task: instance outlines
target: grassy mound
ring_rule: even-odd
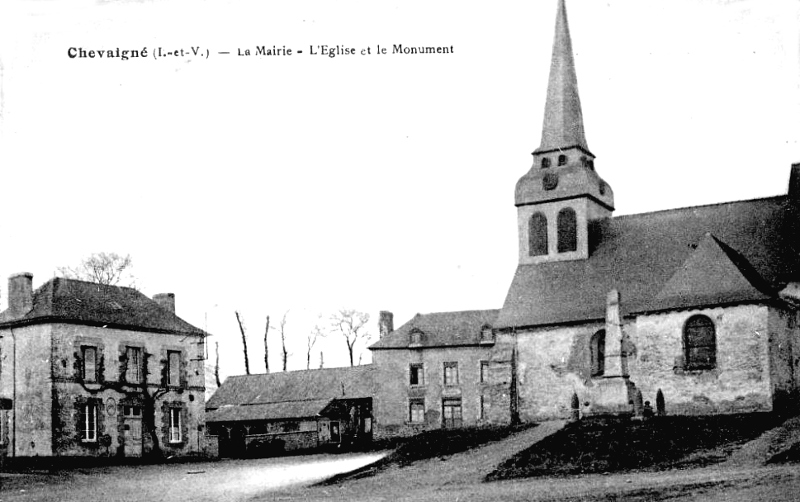
[[[771,414],[744,414],[696,417],[658,417],[642,422],[619,417],[593,418],[569,424],[565,428],[504,462],[485,479],[495,480],[554,475],[613,472],[708,464],[724,460],[729,452],[737,446],[755,438],[779,423]]]
[[[442,458],[474,448],[490,442],[499,440],[530,425],[517,427],[475,427],[455,429],[441,429],[426,431],[400,442],[395,451],[378,461],[374,463],[351,472],[338,475],[319,484],[327,485],[337,484],[347,480],[371,476],[393,465],[403,467],[418,461],[434,458]]]

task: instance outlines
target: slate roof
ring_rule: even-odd
[[[475,311],[464,311],[417,314],[409,321],[371,346],[370,349],[374,350],[404,348],[409,348],[411,331],[416,329],[422,332],[421,346],[470,346],[479,344],[481,331],[484,325],[493,326],[500,310],[477,310]]]
[[[749,301],[761,301],[772,296],[788,282],[800,279],[800,253],[798,216],[786,196],[685,208],[605,219],[590,225],[590,259],[518,266],[496,324],[497,328],[527,327],[604,319],[605,315],[605,297],[612,288],[620,291],[623,315],[675,308],[686,308]]]
[[[362,366],[295,371],[252,375],[230,376],[206,403],[206,422],[292,419],[316,417],[331,400],[338,398],[365,398],[374,396],[376,388],[374,365],[362,365]]]
[[[131,288],[105,285],[66,278],[53,278],[44,284],[33,293],[33,308],[25,314],[15,315],[10,309],[0,313],[0,328],[31,324],[58,322],[65,322],[153,332],[198,335],[205,335],[205,332],[191,325],[140,292]]]

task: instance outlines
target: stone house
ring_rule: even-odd
[[[206,404],[206,418],[209,434],[217,437],[220,457],[265,456],[294,450],[321,448],[348,449],[357,448],[372,440],[374,377],[374,365],[294,371],[228,377]]]
[[[125,456],[136,457],[161,451],[166,455],[179,456],[203,453],[204,400],[204,332],[175,316],[175,295],[162,294],[150,299],[137,290],[61,278],[51,279],[34,292],[31,274],[18,274],[9,279],[8,309],[0,314],[0,433],[5,454],[11,457]]]
[[[488,408],[489,362],[495,341],[493,327],[498,314],[496,310],[418,314],[396,330],[392,330],[392,315],[386,311],[381,313],[381,339],[370,347],[378,381],[375,391],[376,436],[410,435],[433,428],[481,425],[489,422]]]

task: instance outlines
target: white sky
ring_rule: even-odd
[[[0,10],[1,117],[0,126],[0,277],[29,270],[37,288],[61,266],[74,264],[95,251],[131,254],[139,287],[146,294],[175,292],[179,316],[213,333],[221,345],[223,374],[244,373],[235,309],[242,311],[250,334],[251,369],[263,372],[263,318],[270,313],[273,325],[291,308],[287,331],[292,338],[290,369],[305,368],[305,335],[318,314],[346,306],[371,313],[374,334],[379,309],[393,310],[397,327],[418,312],[501,308],[518,259],[513,185],[531,166],[531,153],[539,144],[557,1],[252,1],[196,0],[39,2],[3,1]],[[796,0],[567,0],[588,142],[599,172],[615,191],[617,215],[786,193],[790,163],[800,161],[800,3]],[[191,58],[123,60],[68,59],[67,49],[159,48],[166,50],[196,46],[212,51],[208,59]],[[361,48],[397,44],[454,46],[453,55],[311,57],[308,46],[324,44]],[[305,51],[303,55],[267,58],[222,56],[215,53],[275,44]],[[344,343],[334,338],[323,345],[326,366],[346,364]],[[272,369],[279,368],[277,334],[272,334]]]

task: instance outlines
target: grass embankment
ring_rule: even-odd
[[[371,476],[393,465],[403,467],[418,461],[434,458],[443,458],[501,439],[532,425],[514,427],[475,427],[455,429],[442,429],[427,431],[396,443],[396,449],[391,453],[377,462],[353,471],[341,474],[320,483],[322,485],[336,484],[349,480],[362,478]]]
[[[779,423],[771,414],[743,414],[699,417],[656,417],[646,421],[634,421],[621,417],[593,418],[569,424],[565,428],[504,462],[486,477],[487,481],[542,476],[599,473],[705,465],[723,461],[735,447],[755,438]]]

